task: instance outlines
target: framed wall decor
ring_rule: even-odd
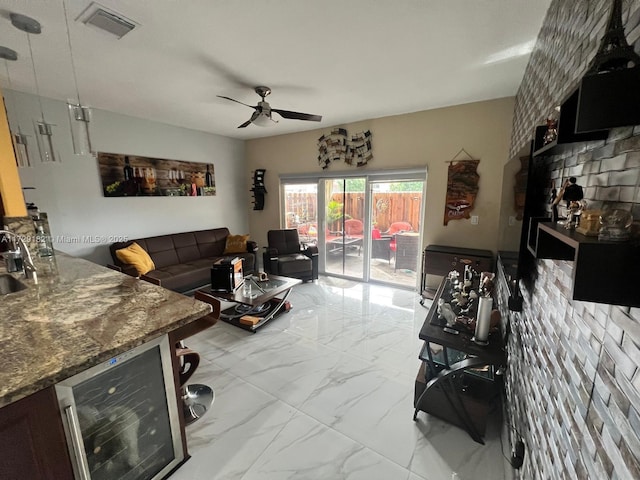
[[[115,153],[107,153],[99,152],[97,156],[100,175],[102,183],[103,195],[109,197],[136,196],[212,196],[216,194],[214,164],[164,159]]]
[[[469,219],[474,206],[475,199],[479,189],[479,175],[477,172],[477,167],[480,161],[472,158],[463,148],[449,163],[444,218],[443,224],[446,226],[450,220]],[[470,158],[467,160],[457,160],[457,157],[463,152]]]

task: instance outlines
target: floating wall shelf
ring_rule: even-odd
[[[588,237],[557,224],[549,222],[538,222],[537,227],[537,241],[535,245],[535,256],[539,259],[549,259],[574,261],[572,299],[577,300],[637,307],[640,306],[640,293],[638,289],[638,283],[633,266],[640,265],[640,247],[630,242],[610,242],[600,241],[595,237]]]
[[[580,142],[603,140],[608,137],[608,130],[585,133],[575,133],[579,91],[575,90],[561,105],[557,128],[557,136],[556,140],[545,145],[544,138],[547,129],[546,125],[536,127],[535,133],[533,157],[556,155],[572,149],[574,144]]]

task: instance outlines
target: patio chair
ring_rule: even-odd
[[[358,219],[348,219],[344,221],[344,230],[345,236],[350,237],[356,237],[363,238],[364,225],[362,221]]]
[[[375,258],[387,260],[390,264],[391,255],[391,251],[390,244],[392,240],[392,236],[387,236],[383,237],[379,229],[374,227],[372,230],[372,241],[371,258],[374,259]]]
[[[317,242],[317,227],[316,223],[303,223],[296,226],[299,233],[300,239],[302,242],[313,243]]]
[[[408,232],[412,232],[413,230],[412,225],[407,222],[394,222],[390,224],[390,225],[387,231],[382,233],[385,235],[394,235],[399,232],[403,231]]]
[[[396,234],[402,232],[412,232],[413,229],[410,223],[406,222],[394,222],[390,224],[388,230],[383,235],[391,236],[390,249],[392,252],[396,252],[397,249]]]
[[[402,269],[416,271],[418,262],[419,246],[419,234],[411,232],[405,232],[395,235],[396,248],[395,255],[395,270]]]

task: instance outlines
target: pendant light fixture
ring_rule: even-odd
[[[22,131],[17,111],[11,79],[8,66],[8,61],[16,61],[18,57],[15,51],[6,47],[0,46],[0,58],[4,59],[6,75],[7,75],[8,87],[5,97],[8,102],[10,97],[12,98],[12,106],[7,106],[7,110],[10,110],[16,114],[17,122],[17,133],[10,131],[15,154],[17,166],[20,167],[30,167],[31,163],[29,158],[27,136]]]
[[[67,11],[66,0],[63,0],[63,6],[69,50],[70,54],[72,71],[76,95],[76,99],[67,101],[69,114],[74,154],[79,155],[94,153],[92,148],[89,128],[89,124],[91,119],[91,110],[88,106],[83,106],[80,97],[76,73]]]
[[[41,34],[41,26],[39,22],[27,16],[11,12],[10,17],[13,26],[26,33],[31,59],[37,96],[40,108],[41,118],[34,122],[36,137],[42,163],[57,162],[54,150],[52,135],[52,127],[55,125],[48,123],[45,119],[36,71],[31,42],[31,34]]]

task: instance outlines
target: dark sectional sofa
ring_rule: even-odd
[[[238,257],[243,259],[243,269],[245,274],[255,271],[256,261],[257,244],[251,241],[247,242],[247,252],[224,255],[227,237],[231,234],[226,227],[213,229],[165,235],[136,239],[125,242],[120,242],[110,245],[110,251],[114,264],[108,266],[133,276],[138,276],[137,271],[131,265],[125,264],[118,259],[115,252],[119,249],[129,247],[134,241],[143,248],[153,260],[156,268],[142,277],[167,289],[179,292],[186,292],[205,285],[210,284],[212,264],[219,259]]]

